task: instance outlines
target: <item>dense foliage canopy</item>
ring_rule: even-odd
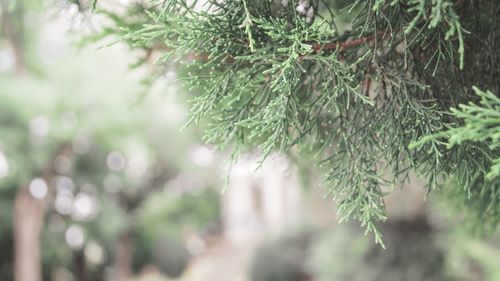
[[[192,101],[192,121],[208,120],[206,140],[223,148],[231,146],[235,157],[249,147],[260,147],[265,158],[272,151],[290,152],[299,150],[313,153],[326,171],[326,182],[338,204],[339,215],[343,220],[352,217],[358,220],[381,241],[374,222],[385,219],[384,203],[385,187],[406,180],[410,170],[427,179],[431,190],[448,182],[455,201],[461,202],[483,227],[495,228],[500,219],[500,53],[500,3],[494,0],[343,0],[242,0],[220,1],[150,0],[139,1],[123,12],[106,13],[114,23],[103,30],[105,35],[117,35],[133,47],[146,50],[145,62],[158,52],[162,55],[158,60],[160,74],[176,66],[181,67],[181,82],[196,95]]]

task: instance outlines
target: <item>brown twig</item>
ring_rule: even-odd
[[[361,45],[366,44],[374,40],[378,37],[383,34],[376,35],[378,36],[371,35],[354,39],[349,39],[345,41],[340,42],[336,42],[321,44],[313,44],[312,48],[315,52],[326,51],[332,51],[336,50],[340,52],[344,51],[351,48],[357,47]]]
[[[339,42],[324,43],[316,44],[312,44],[312,48],[314,52],[318,53],[324,51],[335,51],[342,52],[348,49],[354,48],[371,42],[380,37],[383,37],[385,33],[380,32],[376,35],[370,35],[362,37]],[[172,51],[173,49],[167,46],[160,44],[156,44],[151,48],[146,50],[146,56],[145,60],[150,62],[153,55],[154,51]],[[210,60],[208,53],[191,53],[186,58],[191,61],[206,62]],[[229,63],[234,63],[235,59],[233,55],[229,54],[222,59],[223,60]],[[305,56],[307,54],[302,54],[301,57]]]

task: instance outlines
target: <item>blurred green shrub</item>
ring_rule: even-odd
[[[390,221],[380,226],[387,245],[385,250],[371,242],[369,238],[363,235],[363,230],[353,225],[341,225],[332,230],[325,232],[312,247],[311,265],[318,281],[441,281],[448,280],[445,276],[445,267],[443,251],[437,241],[438,232],[430,226],[424,217],[413,220]]]
[[[488,239],[484,239],[480,237],[471,237],[471,234],[461,229],[456,229],[449,231],[443,239],[443,243],[446,247],[446,258],[447,272],[454,280],[463,281],[495,281],[500,280],[500,232]]]
[[[314,231],[303,231],[292,234],[265,243],[258,248],[250,266],[250,279],[253,281],[302,281],[309,280],[310,274],[307,265],[308,252],[314,235]]]
[[[154,251],[153,249],[153,262],[160,270],[164,274],[170,277],[175,278],[180,277],[186,268],[191,257],[189,252],[182,240],[178,239],[165,238],[156,240]]]
[[[191,257],[191,253],[186,249],[184,238],[190,235],[204,236],[206,234],[211,234],[216,226],[220,225],[219,194],[210,188],[190,193],[186,193],[175,196],[170,195],[160,191],[152,194],[135,215],[134,224],[134,237],[136,246],[134,253],[134,267],[137,271],[148,263],[153,263],[165,274],[171,277],[177,277],[182,273]]]

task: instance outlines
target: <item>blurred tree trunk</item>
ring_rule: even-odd
[[[127,230],[120,235],[117,243],[115,263],[116,281],[124,281],[130,278],[132,273],[131,269],[133,249],[133,241],[132,236],[129,230]]]
[[[47,199],[50,196],[40,199],[34,198],[31,194],[29,188],[29,183],[20,189],[16,196],[14,204],[14,216],[13,220],[14,228],[14,265],[15,281],[42,281],[41,252],[40,238],[44,223],[46,205],[48,204]],[[71,157],[72,153],[71,146],[67,143],[62,143],[55,152],[53,158],[46,162],[47,164],[42,173],[42,178],[47,184],[56,174],[53,165],[54,160],[61,154]]]
[[[163,187],[165,182],[172,177],[173,172],[169,170],[165,164],[160,163],[156,168],[158,169],[156,175],[149,179],[144,181],[143,184],[134,189],[133,193],[128,193],[124,191],[118,193],[118,198],[120,206],[127,215],[127,219],[130,223],[129,227],[122,232],[119,237],[117,242],[114,266],[115,272],[115,277],[117,281],[123,281],[128,280],[132,275],[132,266],[134,246],[133,232],[134,230],[132,226],[133,216],[134,211],[140,208],[149,195],[159,188]]]
[[[78,250],[73,253],[74,265],[74,275],[77,281],[85,281],[87,280],[86,271],[86,262],[84,252],[83,250]]]
[[[25,186],[19,190],[14,203],[14,247],[15,267],[14,272],[16,281],[42,281],[42,276],[40,246],[40,241],[39,239],[42,229],[44,217],[44,206],[42,201],[32,197],[29,191],[29,187]]]
[[[20,73],[25,71],[27,66],[26,65],[25,39],[24,22],[24,11],[22,5],[17,5],[16,8],[11,10],[8,4],[10,1],[4,1],[0,0],[0,21],[2,29],[0,33],[3,32],[7,40],[11,46],[11,49],[14,55],[15,63],[15,68],[16,72]]]
[[[14,273],[16,281],[42,281],[42,276],[40,246],[39,238],[42,230],[44,217],[44,202],[31,196],[28,184],[19,190],[16,196],[14,204]],[[24,13],[22,5],[18,5],[12,11],[9,6],[9,1],[0,0],[0,22],[1,24],[0,35],[5,35],[5,37],[10,44],[15,58],[15,68],[17,72],[24,72],[26,68],[24,33]]]

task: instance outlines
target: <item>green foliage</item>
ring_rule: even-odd
[[[461,223],[451,223],[461,221],[462,218],[456,216],[456,206],[452,205],[449,201],[438,200],[440,196],[451,196],[445,193],[432,199],[433,212],[435,214],[439,213],[440,220],[446,222],[445,231],[440,231],[438,243],[443,246],[445,261],[446,271],[451,280],[470,281],[480,280],[487,281],[497,280],[500,276],[500,260],[499,233],[498,231],[485,237],[477,236]],[[470,226],[477,227],[477,224]]]
[[[388,5],[393,6],[402,5],[407,10],[410,17],[414,17],[408,22],[403,22],[404,33],[411,36],[413,32],[421,33],[423,28],[444,30],[444,38],[440,37],[439,47],[436,50],[436,56],[443,56],[442,52],[439,48],[442,46],[444,47],[451,38],[457,38],[459,43],[458,46],[459,64],[461,69],[463,68],[465,51],[464,44],[464,30],[458,15],[455,9],[455,3],[460,1],[446,0],[395,0],[390,1],[382,0],[376,0],[373,6],[373,10],[377,12],[381,11],[383,7]],[[421,43],[429,40],[424,38],[421,40],[414,40]],[[453,54],[452,52],[450,58],[453,59]],[[422,36],[425,36],[425,32],[423,32]],[[453,45],[448,46],[453,49]],[[438,34],[442,36],[443,34]]]
[[[366,254],[371,244],[367,238],[360,236],[360,229],[350,229],[346,223],[331,231],[326,231],[319,236],[311,247],[310,254],[309,265],[319,281],[336,280],[343,280],[348,279],[350,273],[355,272],[364,268],[362,265]],[[350,245],[347,247],[338,247],[338,245]]]
[[[142,209],[137,211],[137,222],[135,228],[143,230],[143,239],[149,243],[154,243],[155,240],[163,236],[168,236],[178,238],[182,238],[188,231],[201,230],[209,223],[218,223],[220,212],[218,202],[218,195],[215,191],[209,190],[201,190],[192,194],[182,194],[177,197],[173,195],[169,195],[158,192],[151,196]],[[150,244],[151,248],[154,245]]]
[[[449,249],[447,255],[449,256],[448,265],[450,274],[460,280],[478,280],[477,275],[480,275],[480,280],[493,281],[500,279],[500,250],[497,244],[493,241],[472,240],[468,237],[462,234],[462,237],[456,237],[451,241],[454,243]],[[477,268],[476,272],[467,271],[466,269],[472,267]]]
[[[495,230],[495,226],[499,223],[500,215],[498,207],[500,199],[500,99],[488,91],[484,92],[477,88],[473,89],[480,99],[478,104],[474,102],[467,104],[460,104],[458,108],[451,108],[451,114],[462,122],[451,124],[448,129],[425,137],[411,145],[411,147],[420,147],[424,144],[431,142],[444,142],[449,150],[462,151],[470,150],[474,165],[466,163],[459,163],[456,171],[452,172],[458,186],[463,186],[466,192],[456,189],[449,190],[448,193],[460,207],[466,210],[468,215],[474,218],[472,221],[478,229]]]
[[[491,159],[498,158],[499,151],[484,144],[485,137],[479,143],[454,146],[449,150],[441,140],[431,139],[417,147],[408,148],[410,144],[430,135],[438,134],[462,122],[460,117],[449,113],[447,109],[478,100],[471,90],[473,85],[500,93],[499,50],[498,1],[485,0],[475,1],[430,0],[316,1],[239,0],[222,2],[213,0],[201,1],[168,0],[140,2],[130,7],[126,14],[110,14],[116,25],[104,30],[105,35],[116,35],[133,47],[162,52],[159,70],[164,65],[178,64],[182,82],[195,96],[192,100],[192,122],[209,121],[205,139],[221,148],[232,147],[233,158],[249,147],[260,147],[264,159],[272,151],[287,152],[299,150],[316,155],[325,171],[329,192],[337,200],[340,219],[355,218],[381,243],[381,236],[374,223],[385,218],[382,187],[404,181],[411,170],[428,179],[430,189],[437,187],[450,177],[456,177],[459,186],[453,188],[472,199],[478,196],[485,200],[489,210],[481,222],[488,224],[499,219],[499,203],[478,191],[496,182],[482,180],[491,165]]]
[[[219,223],[219,195],[213,190],[198,190],[191,193],[176,194],[171,190],[166,194],[162,191],[153,193],[143,205],[133,215],[134,241],[136,246],[134,250],[135,268],[140,269],[148,262],[157,265],[165,275],[172,277],[177,277],[182,273],[191,257],[191,253],[186,248],[184,238],[193,235],[203,235],[215,230]]]
[[[474,88],[475,92],[481,98],[479,106],[472,102],[466,105],[461,104],[459,109],[452,108],[451,111],[456,117],[463,120],[465,124],[460,127],[450,129],[442,134],[448,137],[448,148],[454,147],[466,142],[475,142],[488,144],[489,149],[493,151],[500,149],[500,99],[488,91],[484,92],[477,88]],[[493,181],[500,176],[500,157],[494,158],[492,156],[493,165],[486,176],[486,180]]]
[[[462,280],[448,278],[446,265],[447,257],[438,239],[439,232],[432,228],[423,218],[407,220],[395,220],[380,226],[381,230],[385,237],[387,249],[383,250],[372,243],[362,235],[362,231],[358,226],[348,225],[340,225],[323,233],[315,240],[310,250],[309,264],[318,281],[340,280],[361,281],[373,281],[377,280],[392,281],[417,281],[426,280],[433,281]],[[349,245],[344,247],[338,245]]]

